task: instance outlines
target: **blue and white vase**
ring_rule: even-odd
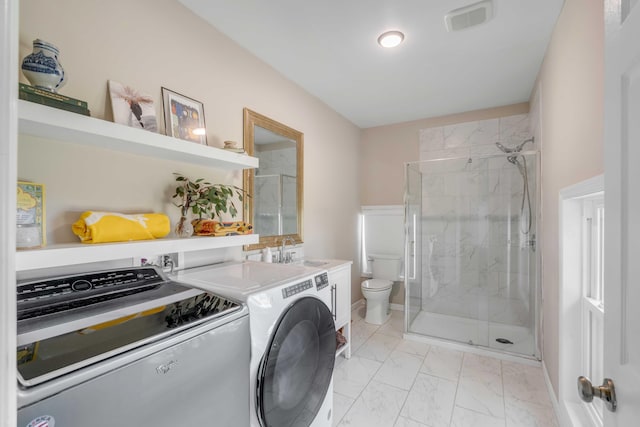
[[[22,71],[25,76],[33,86],[52,92],[56,92],[60,88],[66,83],[65,74],[61,64],[58,59],[59,51],[57,47],[40,39],[33,40],[33,53],[25,57],[22,63]]]

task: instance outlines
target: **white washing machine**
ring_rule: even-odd
[[[250,371],[250,427],[330,427],[332,423],[333,389],[333,371],[335,360],[336,343],[334,319],[331,312],[331,296],[327,272],[321,269],[289,264],[271,264],[249,261],[207,266],[176,272],[176,281],[238,299],[246,303],[249,309],[251,344]]]

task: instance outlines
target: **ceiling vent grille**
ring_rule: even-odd
[[[491,19],[493,15],[493,8],[491,0],[484,0],[458,9],[456,9],[451,11],[445,15],[445,24],[448,32],[458,31],[479,25]]]

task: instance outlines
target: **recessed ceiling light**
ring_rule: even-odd
[[[403,42],[404,36],[403,32],[397,31],[387,31],[379,36],[377,40],[380,46],[387,48],[392,48],[397,46]]]

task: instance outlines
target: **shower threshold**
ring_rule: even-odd
[[[534,352],[535,344],[533,335],[530,329],[523,326],[511,325],[493,322],[486,322],[467,318],[420,311],[410,325],[407,335],[464,344],[523,357],[536,359]],[[502,343],[496,340],[507,340],[513,343]]]

